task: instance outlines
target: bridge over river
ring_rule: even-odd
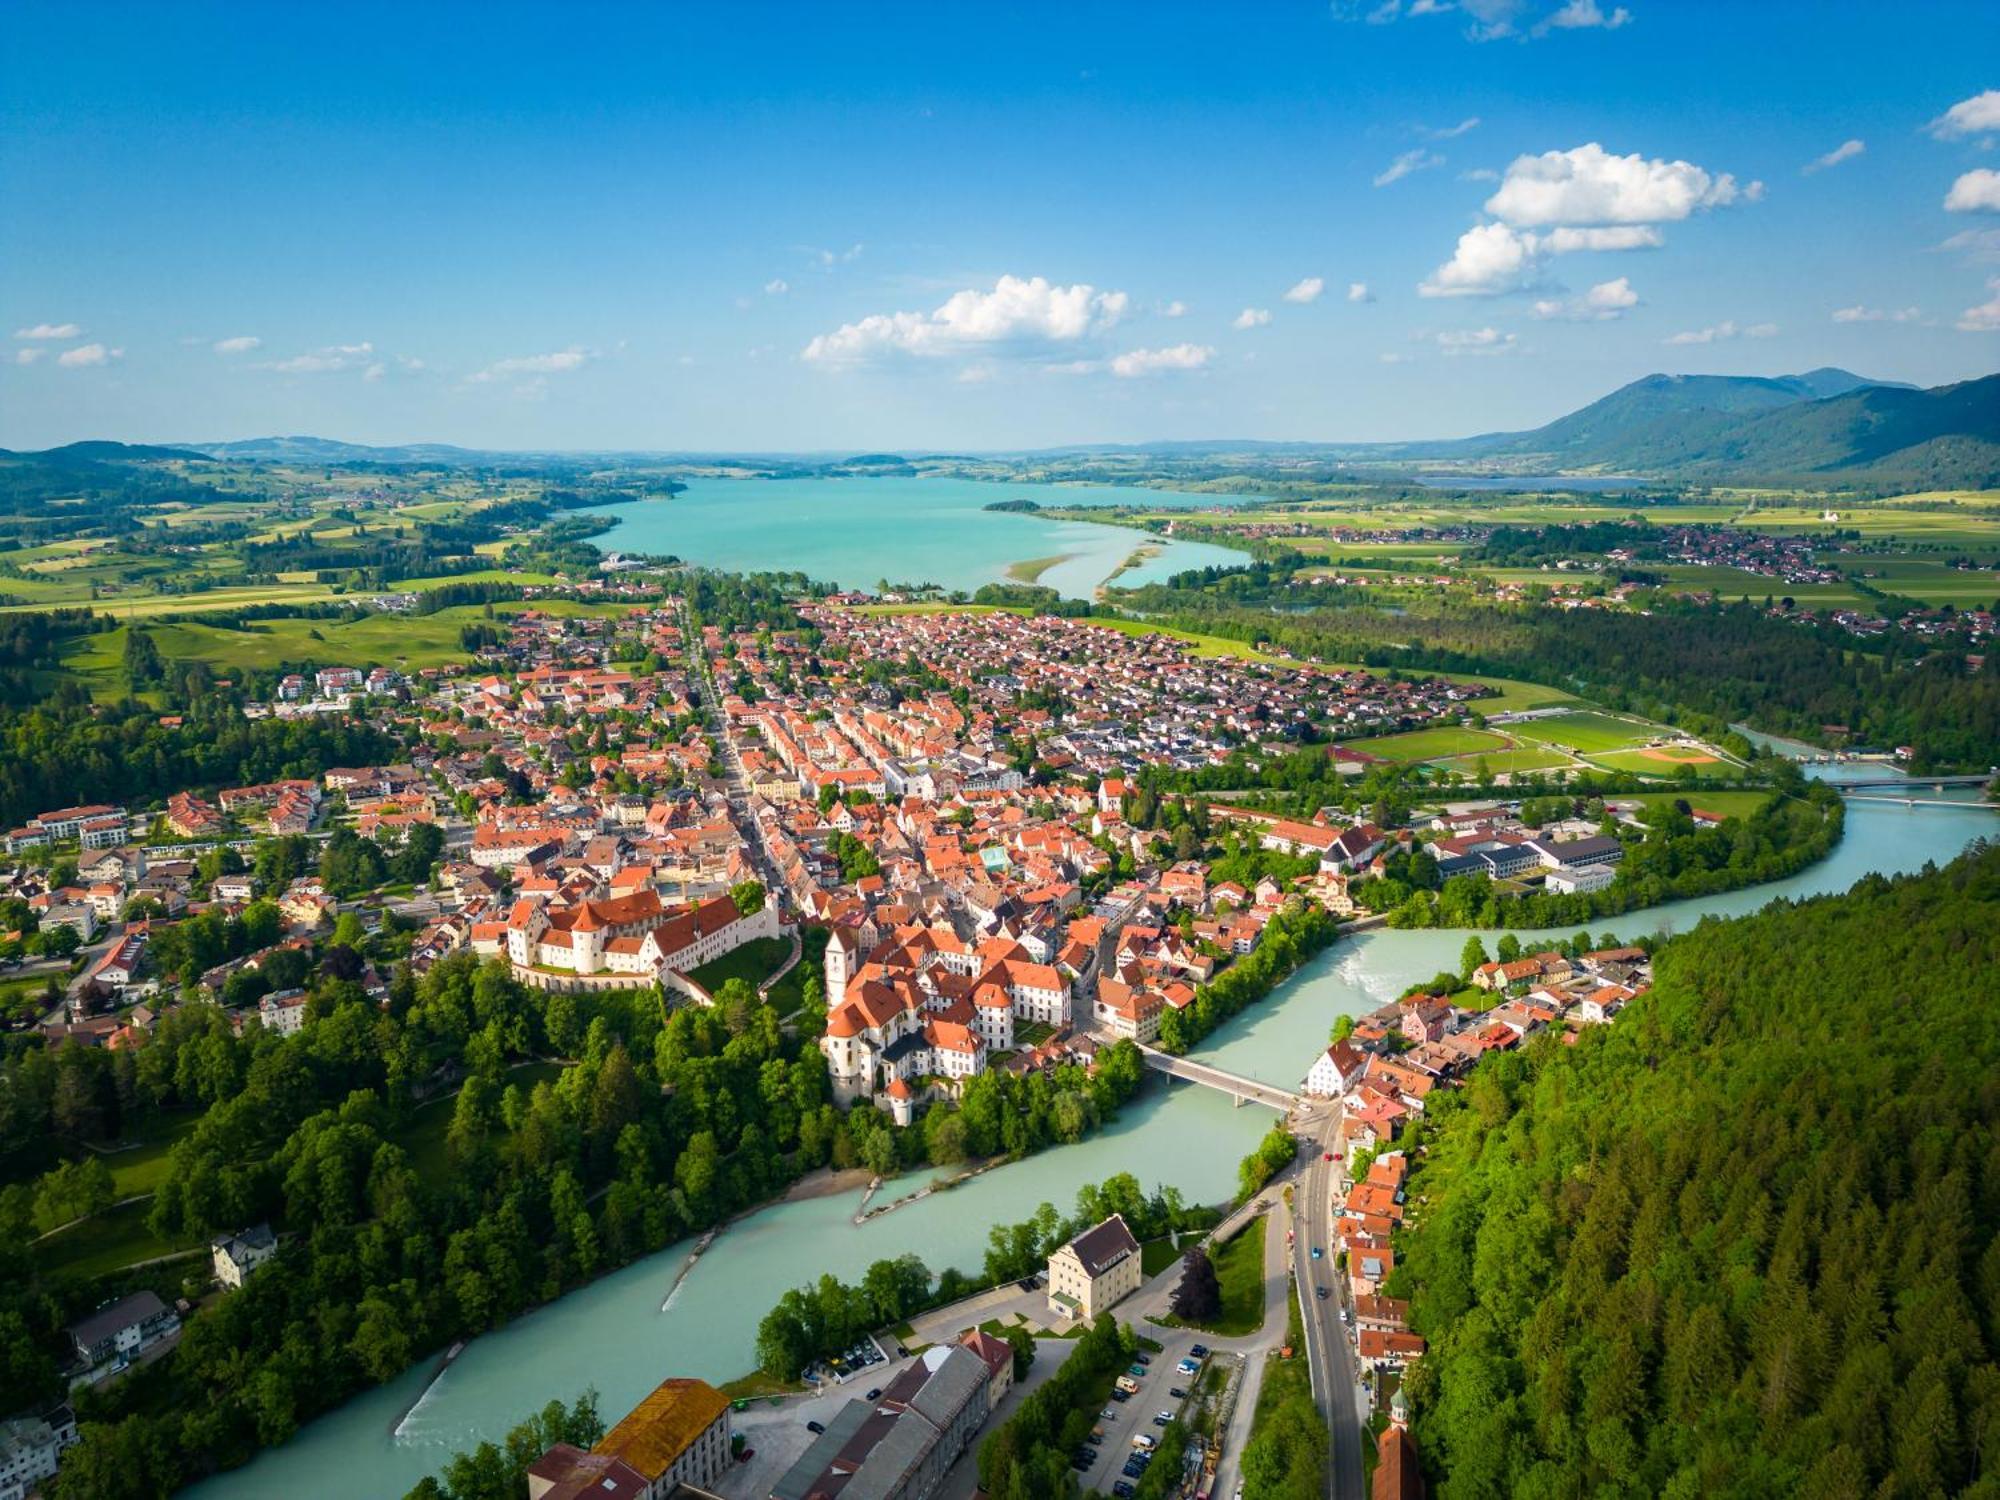
[[[1247,1103],[1262,1104],[1287,1114],[1301,1108],[1306,1101],[1302,1095],[1182,1057],[1178,1057],[1141,1045],[1140,1049],[1146,1065],[1151,1069],[1228,1094],[1240,1105]]]

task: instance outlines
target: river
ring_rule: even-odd
[[[1046,506],[1131,505],[1153,508],[1213,502],[1213,498],[1118,486],[1064,486],[937,478],[842,478],[758,480],[695,479],[673,497],[618,508],[619,526],[594,540],[602,549],[668,555],[727,571],[793,570],[848,588],[873,589],[879,581],[933,584],[970,593],[984,584],[1007,579],[1010,564],[1058,558],[1034,580],[1066,596],[1087,599],[1142,546],[1157,552],[1117,578],[1121,586],[1134,587],[1198,567],[1242,565],[1244,553],[1210,544],[1149,536],[1132,528],[985,509],[997,501],[1030,500]]]
[[[1130,1170],[1149,1186],[1172,1183],[1192,1201],[1216,1201],[1233,1193],[1236,1166],[1273,1117],[1192,1085],[1154,1086],[1091,1140],[1011,1165],[856,1227],[857,1194],[799,1201],[760,1212],[722,1233],[663,1311],[660,1304],[689,1247],[677,1246],[607,1277],[472,1343],[398,1427],[398,1418],[425,1387],[435,1359],[309,1425],[283,1447],[186,1492],[200,1500],[248,1500],[308,1494],[320,1500],[394,1500],[458,1449],[495,1437],[552,1397],[567,1399],[593,1384],[613,1420],[671,1373],[726,1380],[751,1368],[756,1324],[783,1288],[814,1279],[824,1270],[853,1280],[872,1260],[915,1250],[934,1268],[977,1269],[989,1225],[1025,1218],[1044,1199],[1067,1208],[1078,1185]],[[1221,1027],[1197,1055],[1220,1066],[1290,1088],[1301,1077],[1338,1015],[1376,1008],[1416,981],[1457,965],[1464,932],[1376,930],[1336,943],[1272,997]],[[1843,890],[1867,872],[1899,873],[1949,859],[1975,838],[2000,836],[2000,815],[1971,805],[1960,808],[1857,803],[1848,808],[1845,837],[1832,856],[1794,878],[1708,899],[1629,913],[1606,925],[1622,937],[1690,927],[1707,915],[1742,915],[1772,900]],[[884,1202],[929,1180],[921,1174],[884,1188]]]

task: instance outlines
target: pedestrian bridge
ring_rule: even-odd
[[[1156,1071],[1228,1094],[1240,1104],[1256,1102],[1288,1114],[1305,1102],[1299,1094],[1182,1057],[1177,1057],[1150,1047],[1140,1046],[1146,1066]]]
[[[1860,793],[1878,793],[1897,790],[1913,793],[1928,789],[1941,790],[1947,787],[1972,787],[1983,786],[1994,779],[1991,775],[1981,774],[1872,777],[1836,780],[1828,777],[1824,783],[1844,795]]]

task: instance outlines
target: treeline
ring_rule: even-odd
[[[1895,880],[1870,875],[1844,895],[1775,905],[1739,922],[1709,921],[1656,952],[1653,992],[1570,1048],[1549,1035],[1519,1053],[1488,1056],[1460,1095],[1437,1102],[1412,1199],[1427,1204],[1421,1223],[1402,1235],[1390,1294],[1413,1297],[1412,1322],[1431,1348],[1405,1378],[1424,1462],[1450,1500],[1513,1495],[1910,1496],[1993,1494],[2000,1471],[2000,1016],[1989,1001],[2000,962],[2000,848],[1981,844],[1945,868]]]
[[[1178,1056],[1201,1041],[1221,1023],[1265,997],[1304,962],[1332,942],[1339,932],[1339,923],[1315,902],[1282,909],[1267,922],[1254,952],[1237,959],[1196,991],[1195,1000],[1184,1009],[1167,1008],[1161,1018],[1159,1047]]]
[[[0,824],[14,828],[45,809],[97,802],[144,804],[183,789],[242,785],[287,778],[317,778],[326,766],[377,764],[395,756],[395,741],[374,725],[333,715],[251,721],[227,704],[205,699],[178,724],[163,723],[158,713],[137,702],[91,708],[84,685],[69,678],[41,706],[0,711]]]
[[[214,1469],[233,1466],[364,1387],[393,1378],[430,1348],[489,1329],[601,1273],[770,1198],[803,1172],[856,1152],[847,1121],[832,1104],[819,1051],[783,1034],[770,1007],[677,1010],[667,1022],[652,990],[582,998],[526,990],[502,965],[457,954],[416,979],[399,967],[383,1007],[326,960],[310,983],[306,1027],[287,1038],[250,1026],[238,1037],[219,1010],[196,1006],[169,1012],[114,1085],[131,1088],[133,1113],[199,1109],[199,1123],[177,1143],[147,1219],[151,1231],[182,1245],[268,1218],[286,1237],[276,1264],[191,1319],[175,1352],[89,1399],[81,1444],[65,1456],[57,1494],[95,1499],[168,1493]],[[0,1338],[19,1362],[57,1351],[62,1306]],[[56,1054],[49,1118],[63,1118],[68,1052]],[[0,1077],[0,1100],[9,1097],[32,1064],[19,1058]],[[530,1073],[516,1066],[552,1054],[572,1061]],[[892,1130],[886,1121],[861,1120],[858,1130]],[[440,1143],[436,1111],[449,1111]]]
[[[1453,599],[1417,601],[1404,614],[1363,607],[1274,617],[1265,606],[1277,596],[1233,600],[1218,589],[1178,590],[1157,586],[1134,592],[1132,606],[1183,628],[1264,644],[1310,659],[1524,678],[1584,693],[1613,708],[1676,724],[1691,710],[1713,721],[1750,721],[1765,730],[1824,743],[1835,725],[1854,743],[1912,747],[1914,770],[2000,764],[2000,652],[1988,652],[1977,668],[1963,650],[1892,636],[1872,643],[1839,631],[1769,617],[1753,604],[1703,605],[1690,600],[1662,599],[1646,614],[1614,610],[1594,612],[1585,630],[1565,611]]]

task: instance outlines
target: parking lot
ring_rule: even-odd
[[[1177,1365],[1202,1338],[1190,1331],[1146,1325],[1145,1334],[1163,1344],[1160,1352],[1148,1354],[1143,1376],[1134,1377],[1140,1389],[1123,1402],[1109,1400],[1102,1410],[1112,1414],[1097,1419],[1105,1434],[1097,1461],[1077,1476],[1083,1485],[1110,1494],[1119,1483],[1133,1483],[1121,1471],[1133,1450],[1133,1439],[1142,1433],[1157,1440],[1163,1431],[1153,1420],[1162,1411],[1178,1417],[1188,1399],[1170,1394],[1175,1388],[1193,1394],[1202,1375],[1179,1373]]]

